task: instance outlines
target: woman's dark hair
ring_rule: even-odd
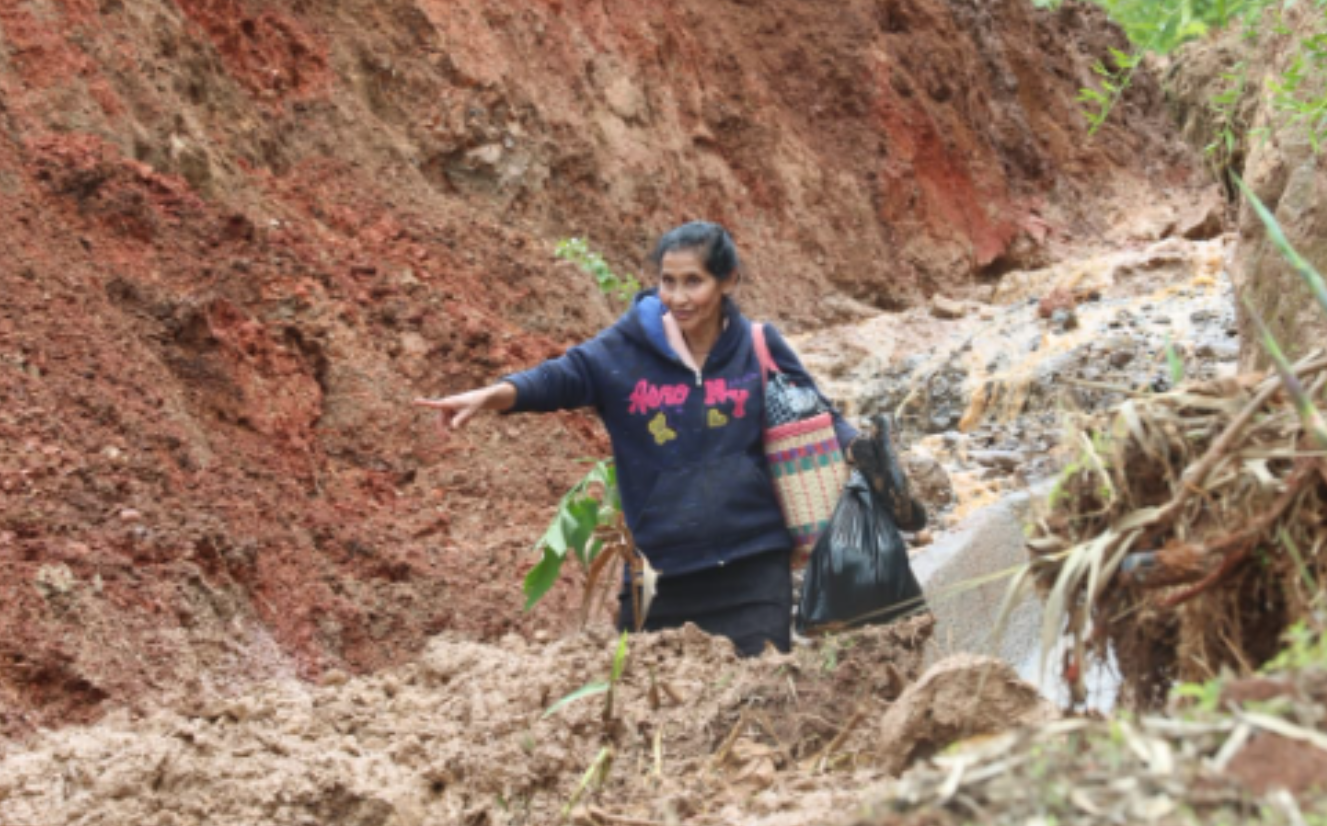
[[[696,252],[707,271],[720,281],[725,281],[740,270],[741,264],[732,236],[722,226],[709,222],[697,221],[681,225],[664,234],[659,240],[649,259],[656,269],[661,266],[663,257],[670,252],[681,250],[691,250]]]

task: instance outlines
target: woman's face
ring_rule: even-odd
[[[684,334],[710,330],[720,326],[722,299],[732,288],[734,280],[730,278],[721,282],[707,270],[695,250],[679,249],[666,252],[662,258],[660,268],[659,298],[673,316]]]

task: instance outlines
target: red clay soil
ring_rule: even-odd
[[[877,307],[902,307],[939,289],[962,295],[1008,267],[1038,261],[1056,244],[1104,238],[1121,202],[1183,197],[1196,167],[1166,133],[1157,88],[1143,78],[1105,135],[1089,140],[1072,99],[1096,59],[1121,37],[1085,8],[1041,13],[1022,0],[974,4],[919,0],[850,0],[828,15],[803,2],[563,4],[345,0],[341,2],[42,0],[0,3],[0,593],[0,735],[99,717],[112,707],[144,708],[179,695],[225,694],[259,677],[369,671],[406,660],[443,629],[481,638],[567,626],[577,593],[569,580],[537,612],[522,614],[519,587],[533,541],[559,496],[608,442],[587,414],[489,419],[445,441],[409,400],[473,386],[555,354],[611,320],[614,311],[587,278],[549,255],[556,238],[586,234],[619,270],[638,270],[650,239],[676,222],[701,215],[730,225],[752,268],[746,306],[797,327],[833,319],[834,292]]]

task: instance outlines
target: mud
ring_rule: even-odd
[[[834,398],[850,415],[892,413],[910,471],[919,477],[918,494],[936,516],[936,528],[953,528],[973,513],[1054,474],[1064,461],[1061,442],[1065,417],[1105,409],[1135,394],[1167,389],[1177,380],[1202,380],[1235,374],[1241,346],[1228,267],[1230,236],[1197,241],[1176,237],[1102,254],[1069,259],[1049,267],[1008,273],[983,300],[962,301],[955,312],[937,315],[934,307],[917,308],[795,339],[805,360]]]
[[[587,414],[486,420],[447,440],[408,401],[464,388],[551,357],[610,322],[619,309],[584,275],[550,256],[557,238],[587,235],[617,270],[638,272],[652,236],[699,215],[727,223],[747,257],[744,307],[801,335],[809,365],[856,414],[903,406],[913,472],[941,530],[1052,468],[1053,406],[1066,380],[1155,382],[1166,332],[1224,365],[1224,316],[1192,317],[1225,287],[1198,271],[1214,226],[1200,160],[1171,133],[1158,85],[1144,73],[1105,131],[1089,139],[1073,98],[1119,33],[1085,5],[1038,12],[1024,1],[854,0],[824,16],[800,3],[581,6],[551,2],[510,10],[475,2],[295,3],[182,0],[157,5],[50,0],[0,6],[0,214],[0,440],[0,823],[509,823],[584,822],[804,823],[854,809],[869,789],[966,737],[1052,714],[1003,664],[968,656],[927,663],[927,622],[842,636],[749,662],[694,630],[636,637],[609,715],[600,693],[543,716],[556,699],[610,673],[614,645],[599,615],[585,634],[573,630],[581,579],[571,571],[535,612],[522,613],[518,584],[557,498],[609,444]],[[1126,343],[1100,349],[1111,302],[1187,281],[1188,294],[1116,320]],[[1104,282],[1054,265],[1115,244],[1130,252],[1097,258]],[[1080,386],[1079,404],[1106,404],[1112,393]],[[1103,358],[1125,372],[1087,375]]]
[[[857,0],[824,17],[798,3],[595,7],[540,2],[515,12],[467,2],[293,4],[191,0],[154,4],[52,0],[0,5],[0,199],[0,294],[0,732],[13,736],[196,695],[225,696],[255,679],[365,672],[409,661],[433,634],[449,630],[483,639],[567,630],[580,583],[570,575],[534,613],[522,613],[518,581],[533,561],[527,550],[561,494],[608,445],[592,418],[579,414],[488,421],[445,443],[408,401],[474,385],[556,354],[609,322],[617,311],[586,276],[551,259],[557,238],[586,235],[617,270],[638,272],[652,236],[683,219],[704,214],[733,228],[751,274],[741,299],[751,313],[799,329],[985,289],[1000,273],[1052,259],[1064,249],[1156,234],[1204,186],[1200,162],[1169,133],[1158,87],[1146,78],[1098,143],[1087,139],[1073,98],[1117,33],[1086,8],[1041,12],[1021,0],[958,6],[931,0]]]
[[[546,713],[555,701],[591,682],[608,679],[617,641],[593,632],[533,646],[514,634],[493,645],[446,633],[434,639],[416,663],[360,679],[329,673],[320,686],[292,679],[275,680],[224,701],[200,701],[193,708],[134,716],[121,711],[94,728],[44,733],[22,750],[7,747],[0,765],[0,820],[18,826],[71,823],[205,823],[502,824],[555,822],[602,748],[612,750],[612,764],[601,787],[588,791],[574,808],[586,818],[592,809],[648,820],[682,817],[689,822],[799,823],[854,804],[864,789],[960,738],[1054,715],[1040,699],[997,662],[975,659],[944,661],[922,677],[921,659],[930,621],[922,619],[836,638],[832,646],[738,661],[729,644],[691,629],[635,636],[608,715],[602,693]]]
[[[492,644],[447,630],[432,640],[419,660],[360,678],[332,668],[313,680],[290,669],[275,641],[249,636],[249,651],[266,645],[267,660],[242,657],[234,641],[215,644],[245,681],[225,684],[225,671],[199,661],[188,665],[209,679],[163,708],[125,706],[92,728],[71,727],[5,743],[0,760],[0,819],[24,826],[72,822],[457,823],[543,823],[559,818],[604,747],[613,759],[602,787],[583,792],[567,815],[577,822],[610,822],[613,817],[659,822],[807,823],[888,792],[888,781],[967,737],[1055,719],[1056,674],[1038,691],[1038,666],[1036,605],[1025,623],[1016,611],[997,660],[962,652],[986,652],[1006,581],[966,590],[963,582],[1017,563],[1022,552],[1017,520],[981,506],[1016,489],[1027,476],[1026,440],[1041,404],[1035,400],[1010,421],[991,416],[972,432],[914,436],[914,455],[934,451],[933,483],[915,486],[922,498],[946,496],[935,531],[913,553],[937,617],[820,640],[754,661],[737,660],[729,644],[690,630],[635,637],[607,720],[603,693],[576,700],[547,718],[544,712],[577,688],[609,678],[616,641],[597,625],[582,634],[507,635]],[[1121,318],[1128,346],[1151,355],[1124,363],[1105,381],[1139,385],[1158,374],[1159,318],[1169,318],[1194,372],[1225,370],[1229,360],[1199,354],[1196,342],[1227,337],[1228,295],[1207,267],[1221,246],[1185,243],[1102,262],[1091,259],[1009,279],[1024,290],[988,319],[979,305],[942,327],[931,327],[935,350],[915,349],[911,368],[964,357],[963,340],[1054,342],[1080,333],[1053,331],[1028,292],[1052,293],[1068,274],[1102,269],[1112,274],[1092,283],[1104,294],[1074,306],[1086,331],[1107,329]],[[83,663],[133,656],[94,610],[109,585],[76,575],[78,556],[40,568],[35,591],[51,609],[87,628],[79,650]],[[1100,335],[1083,335],[1054,357],[1062,372],[1096,365]],[[840,369],[826,368],[831,385],[888,353],[841,351]],[[809,362],[848,333],[844,327],[806,343]],[[874,328],[905,336],[912,313],[871,321]],[[113,513],[129,532],[149,521],[143,512]],[[1004,518],[1014,527],[998,542],[988,523]],[[262,634],[262,627],[235,621],[235,633]],[[102,460],[122,461],[116,449]]]

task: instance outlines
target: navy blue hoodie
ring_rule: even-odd
[[[664,308],[654,289],[639,292],[631,308],[611,327],[558,358],[504,378],[518,389],[514,412],[594,407],[610,433],[624,514],[638,547],[664,577],[699,571],[757,553],[793,547],[775,496],[762,447],[763,399],[761,373],[748,322],[729,299],[724,301],[725,326],[699,373],[686,365],[668,344],[663,325]],[[793,351],[773,327],[766,325],[767,344],[776,365],[800,386],[815,387]],[[835,428],[845,446],[857,432],[835,412]]]

